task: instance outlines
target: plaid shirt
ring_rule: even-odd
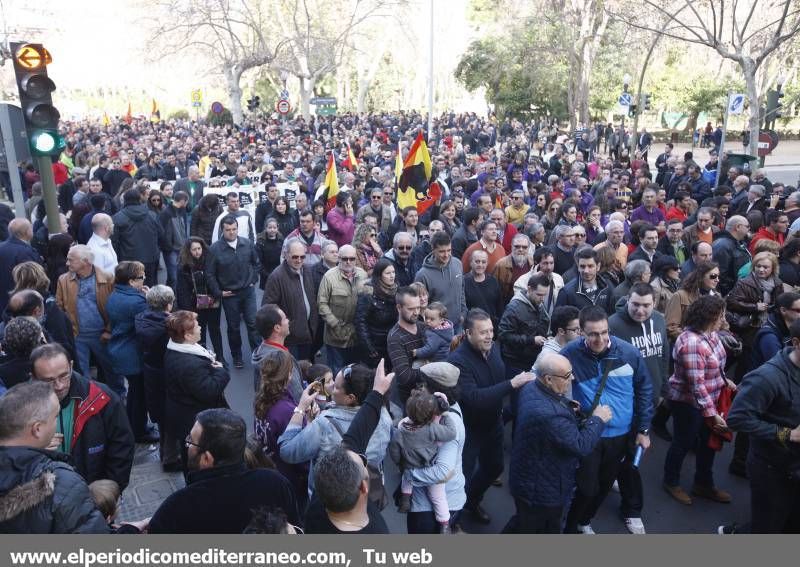
[[[669,380],[668,399],[690,404],[701,410],[704,417],[710,417],[717,414],[716,403],[725,382],[724,370],[726,361],[726,352],[716,332],[701,334],[686,329],[680,334],[673,348],[674,373]]]

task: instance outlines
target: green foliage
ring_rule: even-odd
[[[190,115],[188,111],[184,109],[179,109],[172,112],[167,115],[167,120],[190,120]]]
[[[228,124],[233,125],[234,121],[231,113],[228,108],[224,108],[222,112],[218,114],[213,113],[209,108],[206,118],[207,122],[215,126],[220,125],[224,125]]]

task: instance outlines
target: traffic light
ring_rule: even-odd
[[[50,53],[40,44],[28,43],[11,43],[14,56],[14,68],[24,120],[32,155],[37,156],[48,156],[61,154],[65,146],[65,139],[57,132],[61,113],[53,106],[51,94],[56,88],[52,80],[48,77],[47,66],[51,61]]]
[[[260,105],[260,97],[256,95],[253,95],[248,101],[248,110],[251,111],[255,111]]]
[[[651,110],[651,94],[647,93],[646,92],[643,96],[643,102],[644,110],[648,111]]]
[[[780,90],[771,90],[767,92],[767,100],[765,118],[765,129],[773,129],[774,127],[775,120],[782,117],[782,103],[780,99],[786,95]]]
[[[630,118],[634,118],[636,116],[638,107],[636,104],[631,104],[629,107],[628,115]]]

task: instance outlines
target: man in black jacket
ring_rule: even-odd
[[[462,463],[466,484],[465,488],[467,497],[464,509],[469,511],[477,521],[487,524],[492,520],[480,504],[485,492],[503,472],[503,433],[502,409],[504,397],[536,378],[529,372],[522,372],[508,381],[504,362],[501,357],[500,348],[493,340],[493,325],[490,317],[485,311],[476,308],[469,311],[465,323],[465,338],[456,350],[449,354],[448,361],[460,369],[459,386],[461,390],[460,403],[463,407],[466,437],[462,458]]]
[[[529,278],[526,293],[517,292],[507,306],[498,326],[498,339],[501,345],[503,359],[506,365],[506,375],[510,377],[522,371],[531,369],[549,333],[550,319],[549,315],[543,305],[549,293],[550,280],[545,274],[537,274]]]
[[[569,281],[559,293],[556,306],[570,305],[578,308],[579,310],[591,305],[597,305],[603,308],[609,316],[614,312],[613,295],[613,289],[602,278],[598,277],[598,270],[597,251],[587,248],[578,251],[575,255],[576,264],[578,269],[579,277]]]
[[[49,384],[25,382],[10,389],[0,400],[0,469],[4,471],[0,478],[0,533],[108,533],[109,529],[105,519],[95,506],[85,481],[65,461],[65,455],[49,450],[55,432],[60,411],[58,400]]]
[[[174,289],[177,279],[178,257],[181,249],[186,242],[188,231],[188,219],[186,211],[189,195],[181,190],[174,194],[173,202],[167,205],[158,217],[164,231],[164,242],[165,246],[164,257],[167,274],[166,285]]]
[[[229,409],[208,409],[197,414],[196,421],[186,440],[189,470],[186,487],[170,495],[155,512],[149,524],[149,533],[206,533],[210,534],[229,533],[242,533],[250,521],[254,510],[262,506],[278,508],[285,514],[290,524],[299,524],[299,517],[295,496],[288,481],[276,471],[265,469],[248,469],[244,461],[247,433],[245,421]]]
[[[60,410],[57,420],[56,436],[59,443],[53,447],[71,456],[72,464],[88,483],[101,479],[115,480],[123,491],[128,484],[134,456],[134,438],[123,405],[118,397],[105,385],[83,377],[72,370],[72,363],[66,351],[61,345],[53,343],[37,347],[31,355],[32,379],[52,384],[59,401]]]
[[[15,266],[27,261],[42,263],[40,255],[30,244],[33,237],[32,224],[26,219],[14,219],[8,224],[9,238],[0,244],[0,313],[5,309],[9,298],[9,293],[16,287],[12,277],[12,271]]]
[[[747,246],[747,240],[749,229],[749,222],[744,216],[734,215],[727,221],[725,230],[717,234],[712,244],[713,260],[719,264],[720,276],[718,291],[725,297],[732,290],[735,284],[741,276],[740,272],[751,263],[752,258]]]
[[[727,425],[735,431],[750,434],[750,448],[747,465],[751,490],[751,533],[797,533],[800,526],[800,321],[795,321],[790,327],[792,346],[784,349],[758,368],[747,374],[740,385],[727,419]]]
[[[149,210],[141,200],[141,194],[138,189],[130,189],[124,193],[124,208],[113,216],[114,230],[112,237],[112,244],[117,254],[119,262],[126,261],[139,261],[145,265],[145,285],[151,287],[157,284],[159,258],[162,250],[166,250],[164,235],[164,230],[155,213]]]
[[[251,351],[262,341],[255,327],[256,300],[255,287],[259,277],[260,265],[258,254],[252,241],[238,236],[238,224],[234,216],[229,216],[222,220],[222,238],[211,246],[206,268],[209,290],[212,296],[221,300],[226,317],[228,342],[234,366],[238,368],[243,368],[242,348],[240,322],[244,319]]]

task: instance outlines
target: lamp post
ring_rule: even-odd
[[[625,145],[624,141],[625,131],[625,114],[623,111],[622,116],[620,130],[618,138],[617,149],[617,159],[621,158],[621,152]],[[623,94],[628,94],[629,90],[629,86],[632,79],[630,74],[625,73],[623,77]]]

